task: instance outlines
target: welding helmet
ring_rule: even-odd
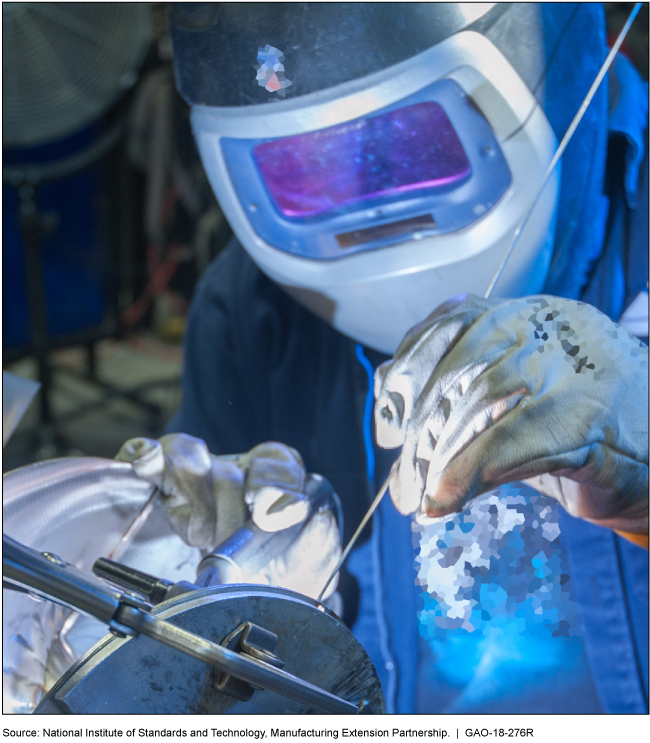
[[[177,87],[191,107],[192,127],[206,172],[221,206],[238,239],[260,269],[294,297],[346,335],[374,349],[392,354],[407,330],[427,316],[440,302],[465,291],[482,295],[534,199],[557,144],[539,100],[543,94],[545,55],[539,7],[530,4],[396,3],[179,3],[171,6],[170,19]],[[558,173],[549,181],[496,288],[494,296],[520,296],[541,291],[551,261]]]

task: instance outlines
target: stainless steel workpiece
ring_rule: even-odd
[[[130,592],[119,591],[55,555],[37,551],[3,534],[3,587],[27,591],[94,617],[115,633],[101,641],[63,675],[37,708],[37,712],[192,713],[318,712],[352,714],[384,711],[378,677],[367,655],[342,622],[321,603],[283,589],[249,585],[199,587],[186,583],[179,594],[169,594],[182,583],[173,584],[107,559],[96,562],[95,571],[115,584],[146,597],[147,602]],[[208,582],[224,573],[221,565],[238,567],[244,573],[280,553],[303,526],[277,534],[256,533],[247,525],[205,559],[198,573]],[[306,491],[311,502],[310,514],[325,507],[335,513],[341,508],[331,487],[323,478],[309,476]],[[149,604],[161,602],[152,610]]]

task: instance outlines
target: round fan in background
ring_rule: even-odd
[[[3,147],[28,147],[62,138],[99,118],[134,83],[150,39],[149,3],[82,2],[78,3],[22,3],[8,2],[3,5]]]

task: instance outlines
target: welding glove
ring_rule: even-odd
[[[305,483],[305,469],[299,453],[291,448],[275,442],[264,443],[241,455],[215,456],[209,452],[203,440],[184,434],[171,434],[162,437],[159,441],[142,438],[131,439],[123,445],[115,459],[130,462],[137,475],[157,486],[162,494],[162,503],[168,518],[177,534],[189,545],[202,548],[214,547],[241,526],[248,517],[249,507],[254,522],[265,531],[274,531],[292,526],[305,518],[309,509],[308,499],[302,493]]]
[[[139,438],[128,440],[122,447],[116,458],[131,463],[137,475],[158,487],[162,493],[161,502],[172,528],[187,544],[208,550],[221,543],[251,518],[258,527],[269,532],[285,529],[305,520],[309,512],[309,500],[304,494],[306,474],[301,455],[290,447],[274,442],[260,444],[245,454],[228,456],[215,456],[209,452],[203,440],[184,434],[170,434],[158,440]],[[310,595],[317,594],[340,556],[340,539],[336,519],[329,511],[316,513],[302,529],[297,539],[256,578],[256,582],[278,585]],[[330,592],[336,589],[335,581]]]
[[[320,511],[314,514],[285,552],[274,559],[259,573],[250,579],[250,583],[280,586],[316,599],[334,569],[341,555],[340,535],[336,519],[330,511]],[[338,574],[330,584],[323,598],[327,604],[337,615],[342,616],[342,601],[339,594],[335,593],[338,583]]]
[[[514,300],[485,300],[470,294],[446,302],[406,335],[392,360],[378,368],[375,377],[375,414],[377,441],[384,448],[403,446],[399,467],[389,487],[394,502],[400,513],[416,512],[419,523],[459,511],[468,500],[501,484],[523,479],[542,493],[559,501],[571,515],[632,534],[648,533],[648,350],[633,336],[588,304],[545,295]]]

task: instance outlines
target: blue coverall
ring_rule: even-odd
[[[521,634],[499,641],[498,615],[490,610],[495,582],[485,581],[485,629],[470,639],[451,629],[447,640],[428,636],[422,620],[427,592],[415,586],[412,520],[399,515],[387,497],[343,574],[340,586],[346,609],[346,618],[368,650],[380,673],[389,711],[601,712],[640,713],[648,711],[648,553],[607,530],[570,517],[554,503],[559,535],[539,575],[561,571],[566,618],[542,616],[550,631],[539,647],[523,608]],[[266,440],[277,440],[300,450],[308,470],[323,474],[332,482],[344,505],[346,542],[366,510],[375,487],[382,482],[396,453],[378,450],[372,443],[371,423],[372,397],[369,378],[383,355],[361,348],[299,305],[261,273],[234,239],[204,274],[193,300],[186,336],[182,407],[167,428],[203,438],[214,453],[243,452]],[[616,320],[648,283],[647,86],[624,58],[617,60],[611,108],[607,89],[603,85],[564,156],[554,255],[544,292],[587,301]],[[558,139],[562,136],[603,59],[605,48],[602,8],[585,3],[567,24],[576,7],[561,3],[543,11],[548,58],[545,111]],[[476,684],[477,670],[488,656],[508,649],[520,650],[517,662],[497,664],[482,684]],[[577,34],[594,38],[593,51],[576,60],[572,39]],[[550,670],[543,665],[550,647],[560,648]],[[475,528],[460,516],[453,529]],[[521,561],[529,565],[535,556],[525,556],[524,538]],[[528,491],[529,502],[542,497]],[[499,571],[499,554],[491,564]],[[522,690],[528,677],[533,687]]]

